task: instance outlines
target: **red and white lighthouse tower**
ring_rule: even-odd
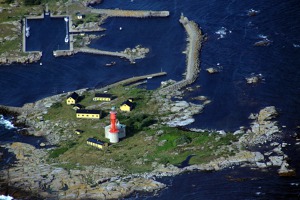
[[[110,128],[109,132],[111,133],[118,134],[119,131],[116,124],[117,123],[117,119],[116,115],[117,113],[113,108],[110,112]]]
[[[109,139],[111,143],[118,143],[120,138],[122,138],[126,137],[126,126],[122,124],[119,123],[117,119],[117,112],[116,112],[114,107],[113,107],[110,112],[110,125],[106,126],[105,129],[105,138]]]

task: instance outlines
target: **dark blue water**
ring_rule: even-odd
[[[196,122],[188,127],[220,129],[234,131],[240,126],[249,126],[247,118],[251,112],[256,112],[266,106],[273,105],[277,107],[280,112],[279,120],[281,125],[286,125],[286,135],[294,131],[296,126],[300,125],[300,74],[299,70],[300,62],[300,22],[300,3],[296,0],[281,1],[277,0],[269,1],[264,0],[260,1],[215,0],[209,1],[188,0],[184,1],[174,0],[167,1],[163,0],[104,0],[97,8],[111,8],[157,10],[170,10],[170,17],[161,19],[155,18],[146,19],[114,18],[108,19],[104,26],[106,36],[92,42],[91,47],[107,50],[120,51],[127,47],[133,47],[140,44],[151,49],[148,57],[132,65],[126,60],[111,57],[82,54],[78,54],[71,57],[57,58],[52,57],[52,50],[58,48],[69,48],[64,46],[65,27],[64,21],[45,19],[49,25],[43,27],[38,21],[29,22],[32,30],[40,30],[36,41],[32,34],[27,45],[33,50],[43,50],[42,64],[0,66],[0,104],[19,106],[25,103],[34,101],[50,95],[87,87],[99,87],[129,77],[162,71],[167,71],[168,75],[162,78],[153,79],[147,84],[148,88],[154,88],[158,86],[160,81],[170,79],[180,80],[185,70],[185,55],[181,53],[186,48],[185,33],[178,21],[181,13],[198,23],[208,36],[208,40],[203,46],[201,54],[201,71],[199,77],[194,85],[202,85],[199,89],[186,93],[186,99],[200,95],[208,96],[212,101],[205,109],[203,113],[196,116]],[[173,186],[161,194],[160,199],[167,199],[171,196],[180,197],[187,199],[218,199],[222,198],[233,199],[284,199],[285,193],[278,197],[278,191],[286,191],[292,195],[286,199],[297,199],[297,192],[288,192],[297,190],[299,195],[299,186],[290,185],[294,182],[300,183],[299,176],[291,179],[284,179],[277,177],[276,173],[261,173],[262,179],[251,181],[251,179],[236,184],[222,177],[221,173],[183,175],[173,179]],[[244,79],[252,73],[262,74],[264,78],[263,82],[256,85],[247,85]],[[290,151],[298,153],[292,154],[293,166],[300,170],[298,155],[300,149],[292,146]],[[265,37],[272,41],[271,46],[263,47],[256,47],[252,45],[259,40]],[[214,75],[208,74],[203,68],[222,66],[222,72]],[[248,9],[254,9],[259,11],[258,15],[251,17],[247,15]],[[261,196],[254,194],[259,186],[263,188],[265,195]],[[252,174],[250,169],[236,171],[241,177],[246,173]],[[114,61],[118,62],[115,66],[107,68],[105,64]],[[195,187],[181,182],[195,181]],[[215,33],[223,31],[223,35]],[[250,187],[249,193],[245,190]]]

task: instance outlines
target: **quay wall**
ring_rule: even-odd
[[[44,12],[42,15],[38,16],[29,16],[25,17],[28,19],[32,19],[30,20],[35,19],[44,19]]]
[[[101,14],[102,15],[106,15],[110,17],[134,17],[138,18],[155,17],[167,17],[170,15],[169,11],[155,11],[137,10],[131,10],[107,9],[91,9],[91,13]]]
[[[145,75],[129,78],[115,83],[109,85],[101,88],[99,89],[94,90],[97,91],[104,91],[117,86],[120,85],[128,85],[128,84],[136,82],[147,79],[149,77],[153,78],[154,77],[164,76],[168,74],[165,72],[160,72],[158,73],[157,73]]]
[[[186,52],[186,75],[184,79],[169,86],[161,89],[160,92],[168,92],[181,89],[182,88],[193,83],[197,78],[200,71],[200,60],[199,62],[200,51],[202,46],[203,36],[201,30],[195,22],[191,21],[190,22],[187,18],[182,15],[179,21],[183,26],[185,29],[187,33],[187,40],[188,42]]]

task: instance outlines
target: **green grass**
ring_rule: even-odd
[[[129,113],[118,111],[117,115],[120,122],[126,125],[127,137],[116,144],[112,144],[103,150],[99,150],[86,144],[86,140],[91,137],[107,142],[109,142],[104,136],[104,127],[109,124],[109,116],[107,115],[100,120],[76,119],[74,110],[64,102],[54,104],[45,116],[45,120],[50,120],[68,122],[75,121],[77,126],[68,128],[70,134],[74,134],[70,141],[61,143],[59,147],[51,152],[49,158],[56,162],[66,162],[73,166],[78,163],[81,165],[99,165],[104,167],[121,168],[128,172],[142,172],[152,170],[152,163],[156,162],[165,164],[169,163],[177,165],[184,161],[190,155],[194,155],[189,162],[192,164],[198,164],[207,162],[212,159],[233,154],[234,152],[221,151],[217,152],[220,146],[231,144],[237,138],[231,134],[224,136],[211,133],[197,133],[159,125],[159,127],[152,129],[148,127],[155,122],[158,114],[157,110],[159,106],[156,102],[150,101],[152,92],[147,90],[130,87],[119,86],[108,91],[116,97],[112,102],[101,104],[107,114],[112,105],[118,107],[123,101],[129,98],[134,98],[136,105],[135,109]],[[83,93],[85,97],[80,103],[86,106],[96,105],[100,102],[93,102],[94,93],[91,91]],[[79,129],[85,131],[81,135],[77,135],[71,130]],[[155,133],[160,130],[164,131],[160,136]],[[162,141],[166,141],[163,145],[159,145]]]

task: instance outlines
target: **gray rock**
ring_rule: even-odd
[[[269,158],[273,165],[274,166],[281,166],[283,162],[283,156],[270,156]]]
[[[264,121],[270,120],[277,116],[278,114],[276,110],[275,106],[270,106],[265,108],[261,110],[260,111],[258,117],[258,122],[261,123]]]
[[[259,152],[255,152],[255,156],[254,160],[256,161],[260,161],[264,160],[264,155],[263,154]]]
[[[267,167],[266,163],[260,162],[256,162],[257,167],[262,168],[266,168]]]
[[[216,73],[220,72],[219,71],[218,69],[211,67],[209,68],[207,68],[206,71],[211,74]]]

